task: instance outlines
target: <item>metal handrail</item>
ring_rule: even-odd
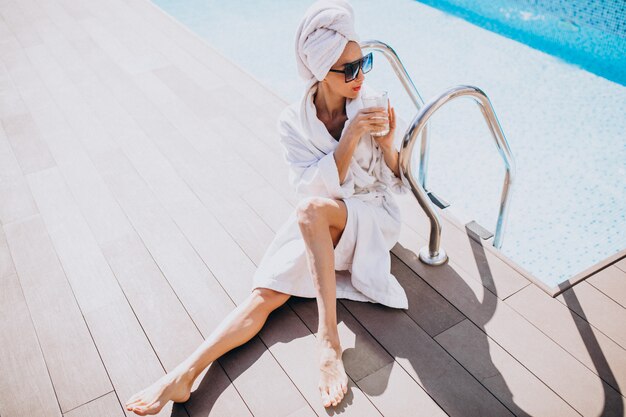
[[[411,135],[408,152],[405,151],[409,132],[413,132],[414,124],[410,125],[405,136],[403,147],[400,153],[400,162],[404,158],[409,160],[399,164],[410,184],[413,194],[428,217],[431,225],[428,247],[422,248],[419,253],[419,258],[425,263],[432,265],[440,265],[446,262],[448,257],[444,249],[440,247],[440,242],[442,225],[438,215],[431,206],[421,181],[417,183],[411,174],[410,156],[416,135]],[[372,51],[380,52],[385,56],[414,104],[419,112],[425,106],[422,98],[401,61],[393,49],[385,43],[375,40],[367,40],[359,43],[364,53]],[[428,146],[428,141],[424,140],[428,135],[427,127],[425,123],[420,130],[422,134],[422,146]],[[423,156],[428,157],[428,152],[423,152]],[[420,164],[425,162],[421,159]]]
[[[446,103],[458,97],[467,96],[472,97],[479,106],[505,165],[505,177],[501,197],[499,213],[493,245],[497,248],[501,247],[507,217],[510,198],[510,188],[513,181],[515,169],[515,161],[489,99],[481,89],[473,86],[463,85],[452,87],[425,105],[424,102],[399,58],[393,49],[388,45],[382,42],[374,40],[369,40],[360,43],[362,49],[368,52],[373,51],[381,52],[388,60],[402,84],[418,110],[404,137],[399,159],[401,167],[410,184],[414,195],[422,208],[428,216],[431,226],[428,246],[421,249],[419,255],[420,259],[427,264],[438,265],[445,263],[447,256],[444,249],[440,248],[441,232],[441,222],[438,215],[431,206],[426,190],[426,183],[429,148],[427,129],[427,123],[430,117]],[[413,177],[410,157],[412,153],[416,137],[421,133],[419,174],[417,183]]]
[[[510,190],[515,172],[515,161],[489,99],[483,91],[478,87],[466,85],[460,85],[451,88],[432,100],[423,107],[414,118],[404,137],[402,149],[400,153],[400,163],[405,173],[411,173],[410,158],[416,138],[434,113],[447,103],[459,97],[469,96],[478,104],[496,144],[499,153],[503,159],[505,166],[505,174],[495,235],[493,244],[497,249],[501,247],[508,211],[510,198]],[[438,246],[438,239],[432,239],[431,235],[430,251],[435,253]],[[420,148],[424,149],[424,137]],[[413,176],[407,175],[410,183]],[[426,167],[420,165],[420,169]],[[419,184],[422,189],[423,185]]]

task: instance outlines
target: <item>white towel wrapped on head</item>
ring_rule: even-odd
[[[358,41],[358,37],[354,29],[354,16],[352,6],[346,0],[318,0],[308,8],[298,28],[295,41],[296,57],[299,75],[311,84],[324,79],[330,69],[337,61],[342,54],[348,41]]]

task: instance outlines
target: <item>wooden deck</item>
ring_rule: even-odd
[[[252,275],[272,237],[297,203],[288,182],[274,123],[285,103],[146,0],[1,0],[0,11],[0,416],[122,416],[124,400],[180,363],[250,291]],[[415,256],[426,241],[428,226],[411,195],[400,200],[405,221],[400,241],[394,248],[392,270],[408,293],[410,308],[407,312],[375,304],[339,300],[338,305],[339,329],[351,388],[339,407],[324,409],[319,397],[314,357],[317,310],[315,299],[294,298],[273,313],[258,336],[213,363],[197,381],[191,399],[183,405],[170,403],[159,415],[288,417],[342,414],[348,416],[625,416],[626,375],[626,259],[614,264],[553,299],[444,217],[443,241],[451,261],[442,267],[426,267]]]

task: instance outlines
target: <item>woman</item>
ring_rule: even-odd
[[[245,343],[258,333],[271,312],[285,303],[291,295],[317,299],[319,322],[317,337],[320,373],[319,387],[324,407],[337,405],[347,391],[348,380],[341,358],[341,348],[337,329],[336,298],[382,303],[393,308],[408,308],[406,294],[390,271],[390,250],[397,241],[400,229],[400,212],[390,190],[404,194],[410,187],[399,168],[398,151],[394,143],[396,122],[394,108],[363,108],[360,93],[368,88],[364,83],[364,72],[371,70],[371,55],[363,56],[355,31],[351,6],[343,0],[323,0],[315,3],[307,11],[299,26],[296,38],[296,50],[299,72],[308,82],[302,100],[291,105],[282,112],[278,124],[285,159],[289,165],[289,179],[302,199],[290,217],[277,233],[255,273],[251,295],[232,311],[194,353],[173,370],[149,387],[131,397],[126,404],[128,410],[140,415],[155,414],[169,401],[184,402],[189,398],[193,382],[204,369],[226,352]],[[368,132],[381,129],[380,117],[388,119],[390,130],[386,136],[374,138]]]

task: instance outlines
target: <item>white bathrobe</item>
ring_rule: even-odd
[[[336,297],[341,298],[379,303],[395,308],[408,308],[407,294],[390,271],[391,263],[390,250],[398,240],[401,226],[400,210],[392,193],[406,193],[411,188],[403,173],[398,179],[385,162],[382,152],[368,133],[363,136],[356,147],[344,183],[340,184],[338,171],[334,156],[334,151],[339,142],[331,136],[324,124],[318,119],[313,102],[313,95],[318,87],[316,83],[303,96],[301,100],[290,105],[281,113],[278,122],[281,143],[284,148],[283,156],[289,166],[289,181],[294,186],[299,198],[319,196],[343,200],[347,207],[347,223],[334,252],[336,276]],[[305,247],[295,209],[278,231],[263,257],[253,277],[253,288],[263,287],[301,297],[315,298],[317,294],[307,262]],[[368,90],[368,85],[364,84],[356,99],[346,99],[347,120],[344,126],[344,131],[363,104],[360,95]],[[394,144],[398,151],[403,130],[397,125]]]

